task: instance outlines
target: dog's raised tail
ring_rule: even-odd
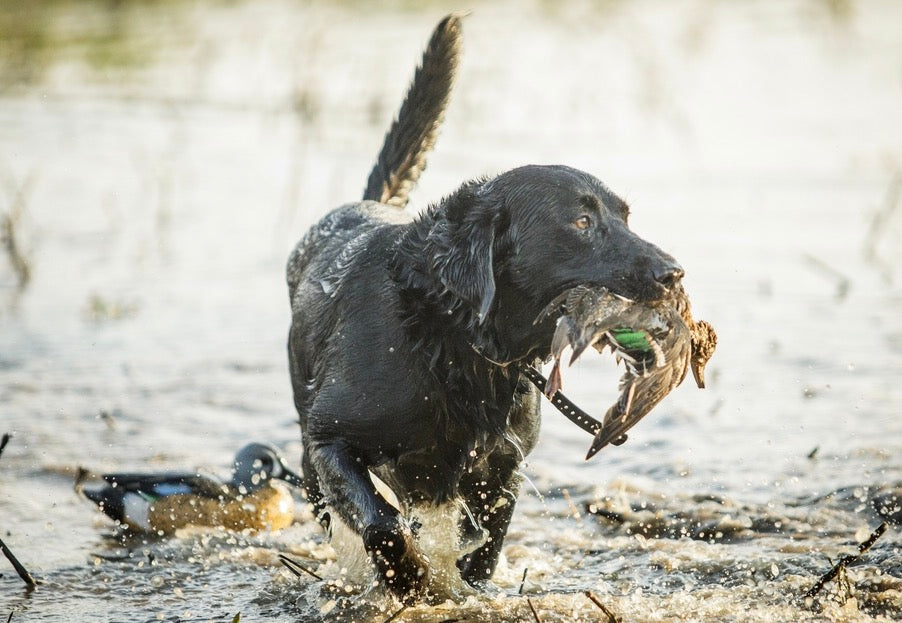
[[[371,172],[363,198],[403,208],[407,204],[409,194],[426,166],[426,156],[435,143],[449,98],[460,52],[462,13],[453,13],[444,18],[434,30],[397,117],[387,133],[376,163]]]

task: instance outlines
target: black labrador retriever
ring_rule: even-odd
[[[404,211],[408,193],[424,167],[448,99],[459,50],[460,19],[452,14],[443,20],[433,34],[396,121],[389,130],[362,200],[334,209],[308,232],[290,256],[287,272],[292,314],[289,342],[290,373],[303,437],[303,473],[307,495],[325,526],[336,515],[360,536],[382,583],[407,602],[421,594],[430,576],[429,560],[418,549],[416,530],[404,516],[418,504],[459,503],[469,511],[459,528],[464,536],[484,535],[457,563],[462,578],[474,584],[492,577],[520,488],[517,465],[535,444],[540,426],[539,395],[520,370],[548,358],[555,318],[534,322],[553,298],[579,284],[599,284],[626,297],[644,301],[658,299],[681,279],[683,271],[672,257],[629,231],[627,204],[593,176],[566,166],[524,166],[494,177],[469,181],[414,218]],[[400,511],[376,491],[371,472],[385,482],[398,497]]]

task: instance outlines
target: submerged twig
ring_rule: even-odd
[[[527,596],[526,600],[536,622],[537,623],[542,623],[541,619],[538,614],[537,611],[534,606],[530,599]]]
[[[5,543],[0,538],[0,548],[13,566],[20,577],[26,584],[30,588],[35,587],[37,583],[33,577],[23,565],[18,560],[13,554]]]
[[[10,440],[12,436],[10,433],[4,433],[0,442],[0,456],[2,456],[3,451]]]
[[[400,609],[395,612],[387,619],[382,623],[389,623],[394,620],[408,608],[408,604],[404,604]]]
[[[301,573],[297,570],[299,570],[311,576],[320,581],[323,581],[323,578],[311,570],[305,567],[295,560],[283,554],[279,554],[279,558],[283,565],[296,576],[300,577]]]
[[[815,446],[807,455],[808,460],[809,459],[814,459],[817,454],[819,450],[819,446]]]
[[[588,598],[593,603],[605,614],[609,623],[621,623],[621,619],[618,617],[609,609],[598,599],[594,595],[591,591],[585,591],[585,594]]]
[[[818,581],[804,596],[805,599],[812,598],[829,582],[845,571],[846,566],[855,561],[863,554],[869,550],[873,545],[887,529],[887,523],[883,521],[867,540],[858,545],[858,552],[855,554],[849,554],[842,556],[832,569],[822,576]]]

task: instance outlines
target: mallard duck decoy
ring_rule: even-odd
[[[587,460],[608,444],[620,445],[627,440],[626,432],[640,420],[670,392],[684,380],[687,370],[691,369],[699,389],[705,387],[704,368],[716,348],[716,333],[708,321],[692,319],[690,302],[683,288],[679,284],[668,297],[656,302],[639,304],[614,294],[602,287],[578,286],[567,291],[550,303],[539,320],[563,308],[564,315],[560,319],[552,341],[552,356],[555,362],[545,393],[551,398],[561,387],[560,363],[563,350],[568,346],[572,347],[571,365],[590,345],[601,351],[608,346],[625,364],[626,370],[620,381],[620,397],[608,410],[587,454]]]
[[[220,526],[233,530],[279,530],[291,524],[294,514],[294,501],[290,491],[281,481],[298,487],[302,486],[302,478],[289,469],[285,461],[271,445],[252,442],[238,452],[233,463],[232,475],[230,481],[221,481],[196,473],[127,473],[102,475],[102,481],[77,483],[77,488],[107,515],[131,530],[168,535],[185,526]]]

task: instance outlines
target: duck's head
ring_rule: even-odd
[[[236,455],[233,465],[232,484],[237,488],[246,492],[250,492],[266,485],[271,479],[280,479],[294,486],[302,486],[302,478],[290,469],[274,447],[261,443],[251,443],[242,448]]]

